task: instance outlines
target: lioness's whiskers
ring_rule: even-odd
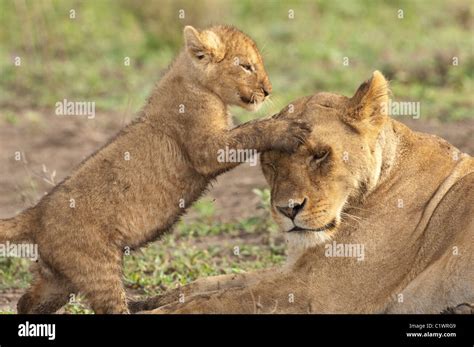
[[[363,211],[370,211],[372,210],[360,208],[352,205],[347,204],[344,206],[350,209],[357,209]]]
[[[342,217],[347,217],[354,221],[355,221],[359,224],[361,224],[362,218],[357,216],[352,215],[344,212],[341,212],[341,217],[341,221],[345,222],[345,221]]]

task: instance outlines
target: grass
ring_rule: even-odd
[[[54,103],[62,99],[95,101],[98,109],[133,112],[143,104],[151,88],[182,46],[182,27],[187,24],[203,27],[215,23],[233,24],[247,31],[257,42],[263,52],[267,68],[274,86],[274,102],[262,110],[257,116],[273,113],[295,98],[319,91],[331,91],[351,95],[362,81],[368,78],[373,70],[380,69],[391,79],[395,98],[399,100],[413,100],[422,102],[422,117],[454,120],[472,117],[472,80],[474,68],[472,32],[474,5],[470,0],[443,1],[439,0],[395,1],[274,1],[229,0],[179,1],[164,0],[139,3],[130,0],[36,1],[0,1],[0,109],[4,112],[24,108],[52,110]],[[255,117],[242,110],[235,110],[242,121]],[[15,57],[21,57],[21,66],[15,66]],[[70,9],[75,9],[76,18],[70,19]],[[178,18],[179,10],[184,10],[185,18]],[[342,64],[346,56],[349,60],[349,66]],[[130,60],[129,67],[123,63],[128,56]],[[453,65],[453,57],[458,58],[458,65]],[[289,19],[290,10],[295,16]]]
[[[29,270],[30,260],[25,259],[11,258],[4,258],[0,257],[0,291],[9,289],[22,288],[26,288],[31,281],[32,277]]]

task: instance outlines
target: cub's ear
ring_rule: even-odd
[[[219,37],[212,30],[205,30],[199,33],[193,26],[185,26],[184,31],[185,46],[188,53],[194,59],[208,63],[211,62],[219,62],[225,57],[225,47]]]
[[[361,84],[354,96],[350,99],[348,108],[345,113],[344,118],[347,122],[352,123],[361,121],[365,121],[376,125],[381,124],[388,114],[387,109],[388,109],[387,105],[389,101],[390,90],[388,86],[388,82],[383,75],[379,71],[375,71],[370,79]]]

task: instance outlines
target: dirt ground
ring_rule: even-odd
[[[38,201],[42,195],[73,171],[74,167],[120,129],[130,118],[121,114],[97,113],[94,120],[71,118],[59,118],[53,114],[43,111],[30,111],[22,113],[17,122],[0,121],[0,218],[10,217]],[[253,216],[257,213],[258,197],[251,191],[255,188],[264,188],[266,184],[259,167],[251,167],[246,163],[238,168],[219,177],[210,189],[208,195],[215,203],[216,217],[222,221],[231,221]],[[465,152],[474,155],[474,119],[451,123],[442,123],[432,120],[402,120],[413,129],[438,135],[446,139]],[[0,293],[0,310],[13,307],[21,294],[21,289]],[[21,153],[21,160],[15,160],[16,151]],[[192,212],[186,219],[192,219]]]

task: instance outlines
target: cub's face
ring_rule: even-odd
[[[187,52],[192,60],[196,76],[202,84],[217,94],[227,105],[237,105],[249,110],[257,110],[270,94],[272,87],[264,67],[263,60],[254,42],[247,36],[233,27],[218,26],[199,32],[194,28],[187,26],[184,31]]]
[[[328,240],[337,230],[344,217],[345,209],[356,203],[375,187],[379,178],[381,167],[381,149],[379,143],[379,134],[387,118],[381,111],[380,105],[386,98],[388,92],[387,83],[381,74],[376,71],[372,80],[362,85],[352,99],[342,96],[326,93],[322,93],[300,99],[286,107],[275,118],[304,118],[313,125],[312,132],[304,144],[293,154],[270,151],[262,154],[261,159],[263,172],[271,188],[271,205],[273,217],[283,231],[287,233],[289,240],[309,247]]]

